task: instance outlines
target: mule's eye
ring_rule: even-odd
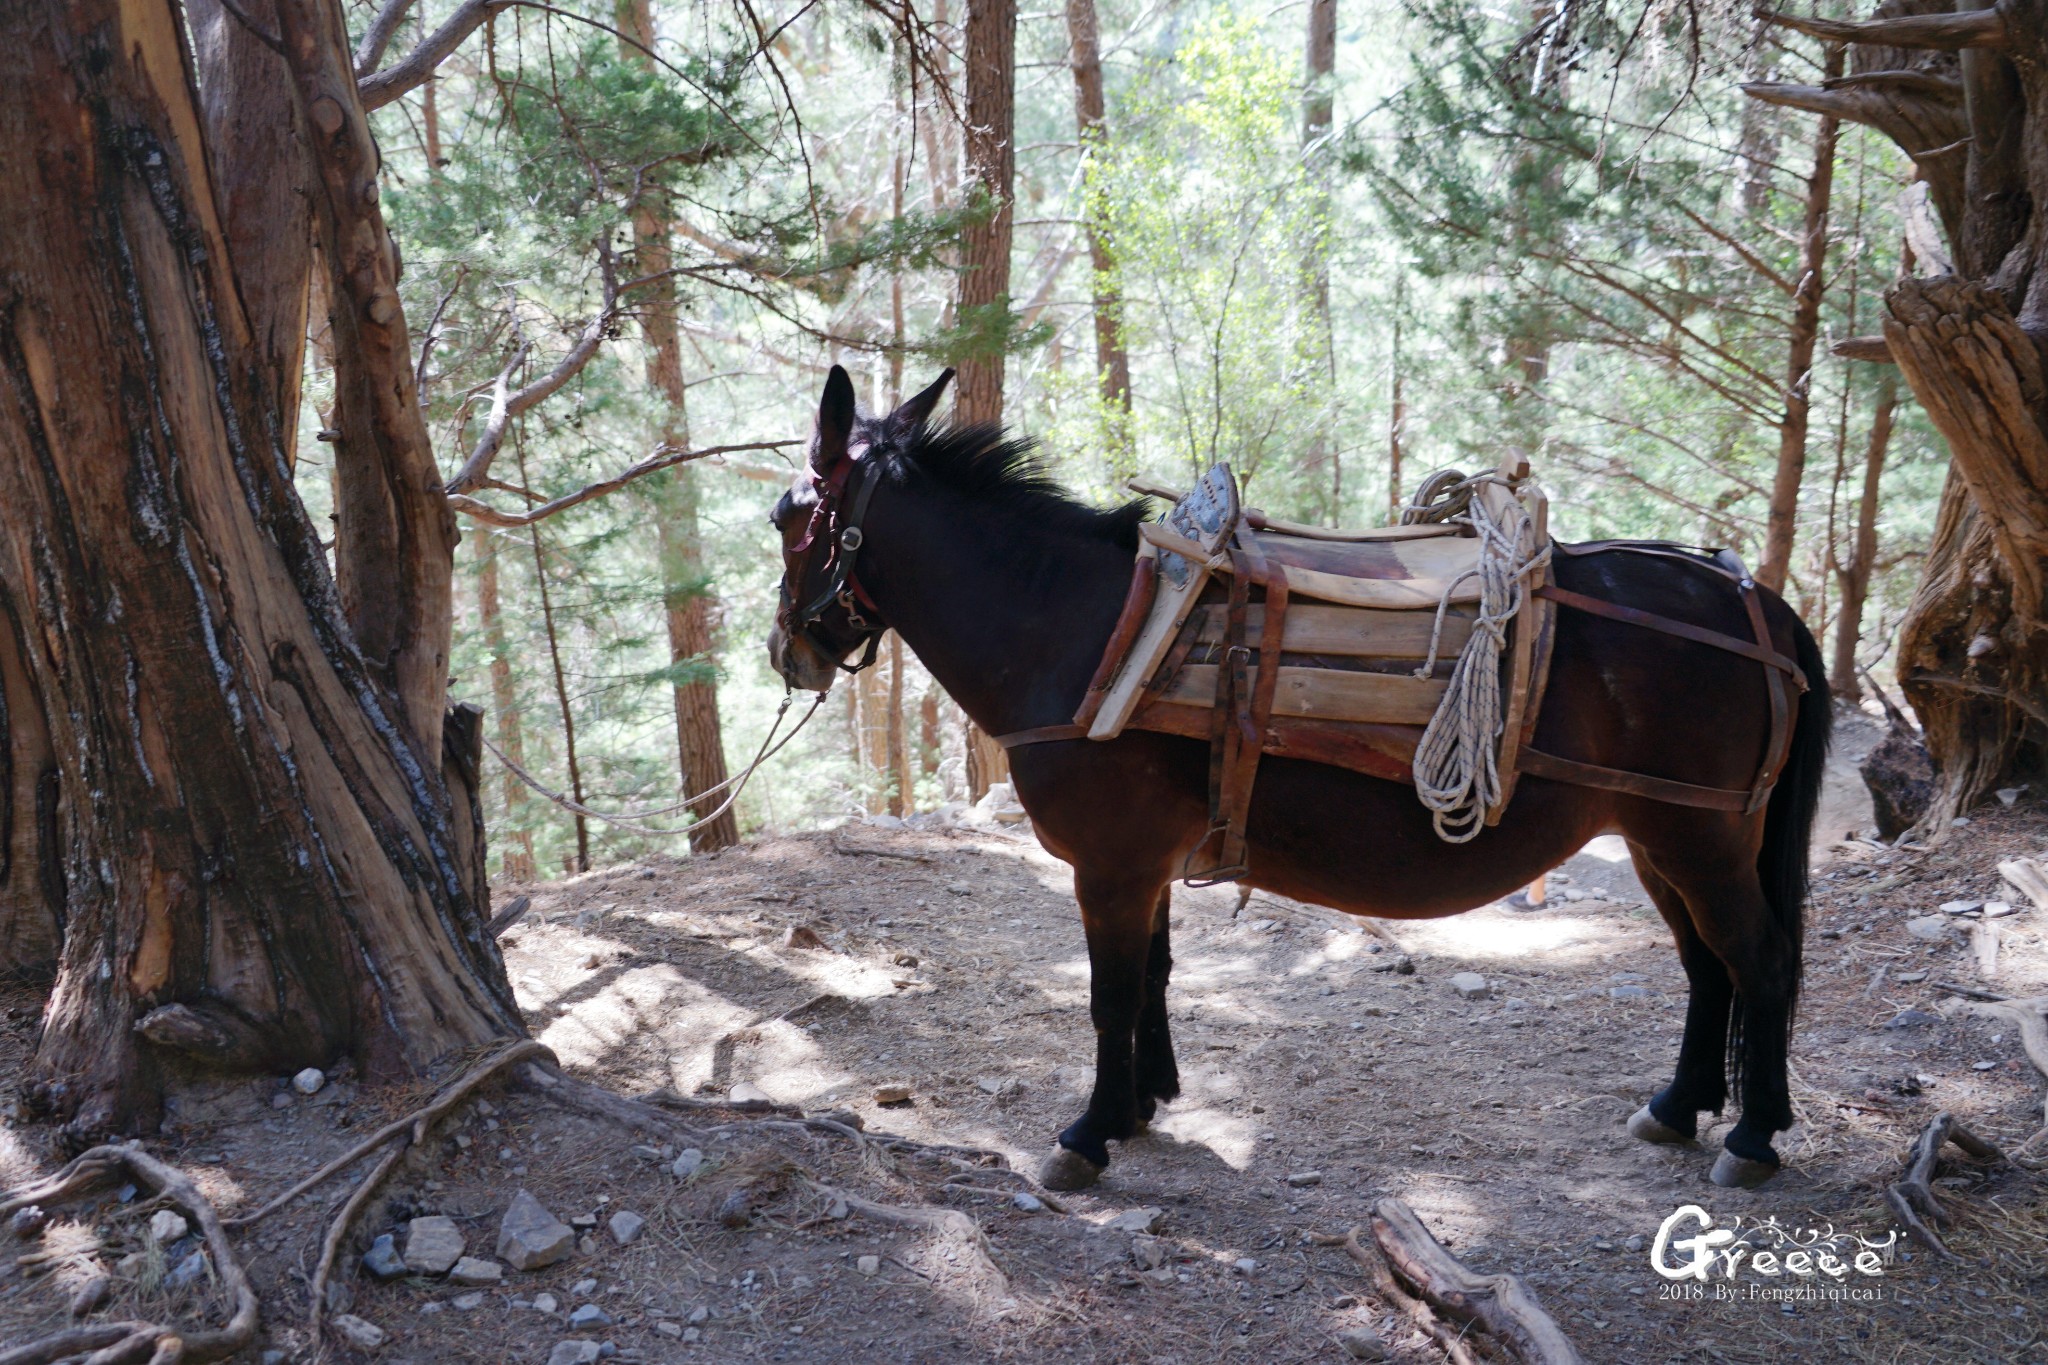
[[[792,509],[792,499],[786,492],[772,508],[768,518],[772,527],[780,531]]]

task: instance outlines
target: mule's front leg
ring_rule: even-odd
[[[1156,881],[1132,879],[1129,875],[1077,872],[1076,889],[1082,912],[1091,968],[1090,1011],[1097,1038],[1095,1085],[1086,1112],[1059,1136],[1057,1149],[1046,1161],[1040,1180],[1050,1190],[1073,1190],[1094,1184],[1110,1161],[1106,1142],[1134,1136],[1141,1121],[1135,1062],[1135,1035],[1146,992],[1146,970],[1162,890]]]

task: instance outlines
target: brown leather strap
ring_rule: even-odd
[[[1753,796],[1750,791],[1705,787],[1583,763],[1524,747],[1517,758],[1517,767],[1523,774],[1582,786],[1618,792],[1672,804],[1730,811],[1746,811]]]
[[[1136,561],[1124,604],[1082,702],[1075,715],[1075,724],[1084,727],[1091,725],[1135,640],[1145,623],[1156,595],[1157,579],[1157,560],[1141,554]]]
[[[1244,872],[1220,856],[1234,815],[1231,804],[1233,770],[1241,760],[1238,711],[1241,704],[1249,709],[1249,648],[1246,635],[1252,574],[1247,572],[1241,551],[1234,547],[1229,551],[1232,565],[1226,612],[1224,654],[1217,671],[1217,684],[1210,715],[1209,826],[1201,840],[1184,860],[1182,876],[1191,885],[1207,885],[1235,879]]]
[[[1078,724],[1064,723],[1033,728],[994,736],[995,741],[1006,750],[1019,746],[1050,742],[1083,739],[1088,733],[1086,727]]]
[[[1738,654],[1779,670],[1804,682],[1803,670],[1792,660],[1771,648],[1768,630],[1760,627],[1760,614],[1752,619],[1752,626],[1757,629],[1758,643],[1751,643],[1732,636],[1552,585],[1544,585],[1533,590],[1536,595],[1583,612],[1657,631]],[[1742,589],[1743,596],[1756,612],[1754,589]]]
[[[1284,646],[1285,620],[1290,594],[1284,575],[1267,574],[1262,558],[1250,550],[1244,552],[1240,570],[1265,582],[1264,608],[1258,672],[1250,697],[1239,706],[1236,717],[1236,751],[1226,769],[1226,827],[1220,860],[1226,869],[1246,869],[1246,832],[1257,772],[1271,721]],[[1234,651],[1233,658],[1248,660],[1248,651]]]
[[[1783,680],[1775,673],[1768,673],[1765,680],[1771,711],[1770,736],[1751,790],[1745,812],[1755,812],[1766,804],[1782,767],[1789,755],[1791,706]],[[1769,646],[1771,639],[1761,600],[1753,582],[1745,576],[1739,587],[1753,631],[1761,647]],[[1805,681],[1803,673],[1794,670],[1803,685]]]

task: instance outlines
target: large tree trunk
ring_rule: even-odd
[[[18,623],[5,618],[6,601],[0,598],[0,978],[46,979],[56,966],[64,924],[63,885],[55,816],[57,772],[40,701],[16,642],[26,638]]]
[[[1096,343],[1096,366],[1101,399],[1108,408],[1127,414],[1131,406],[1129,361],[1121,330],[1121,302],[1114,258],[1093,212],[1086,214],[1092,269],[1092,306]],[[1067,0],[1066,12],[1075,95],[1078,138],[1084,157],[1095,155],[1106,137],[1106,106],[1095,0]],[[1120,445],[1128,443],[1129,433],[1121,429],[1116,436]]]
[[[958,292],[958,322],[978,339],[960,359],[955,389],[957,418],[964,423],[997,423],[1003,420],[1004,350],[1009,331],[1011,254],[1013,233],[1015,0],[969,0],[965,28],[965,150],[969,182],[987,212],[965,229]]]
[[[2048,723],[2048,603],[2043,597],[2048,538],[2048,389],[2043,382],[2041,351],[2048,338],[2048,236],[2038,212],[2048,201],[2048,0],[2009,0],[1952,11],[1940,0],[1889,0],[1869,23],[1836,23],[1780,14],[1772,21],[1828,41],[1853,43],[1850,86],[1760,85],[1747,88],[1756,98],[1878,127],[1912,155],[1949,238],[1957,275],[1902,281],[1887,295],[1884,331],[1890,356],[1951,448],[1952,464],[1923,578],[1901,630],[1898,654],[1900,683],[1919,715],[1938,780],[1918,833],[1936,837],[1992,787],[2041,774]]]
[[[1847,560],[1836,567],[1840,601],[1837,617],[1834,655],[1830,670],[1830,689],[1837,697],[1852,701],[1860,699],[1863,691],[1857,670],[1864,610],[1876,559],[1880,485],[1893,428],[1898,392],[1896,378],[1888,373],[1881,381],[1867,446],[1853,542]]]
[[[1825,269],[1833,175],[1839,120],[1824,115],[1817,124],[1812,175],[1807,182],[1801,247],[1789,330],[1784,407],[1779,426],[1779,451],[1769,503],[1763,552],[1756,574],[1757,580],[1781,594],[1785,588],[1797,526],[1799,496],[1805,470],[1810,422],[1812,367],[1826,282]],[[1828,80],[1842,76],[1844,60],[1840,47],[1830,47],[1824,66]]]
[[[151,1122],[167,1081],[184,1065],[275,1071],[352,1056],[371,1077],[418,1073],[454,1051],[523,1030],[486,918],[473,804],[450,796],[446,775],[474,767],[473,728],[459,719],[442,745],[449,552],[445,506],[421,520],[433,468],[381,438],[357,453],[394,476],[404,592],[381,607],[394,621],[388,668],[367,668],[344,621],[319,541],[295,495],[261,345],[243,311],[207,165],[178,11],[165,0],[23,0],[0,8],[0,168],[0,550],[0,627],[48,725],[52,830],[67,933],[26,1096],[80,1138]],[[412,395],[374,380],[405,347],[367,143],[333,4],[284,0],[277,10],[300,101],[325,140],[314,199],[340,260],[336,314],[378,437],[400,433]]]

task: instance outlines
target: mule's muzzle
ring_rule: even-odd
[[[787,684],[794,689],[819,692],[828,691],[836,679],[838,670],[836,662],[823,657],[807,638],[800,634],[791,635],[779,622],[772,627],[768,637],[767,646],[772,665]]]

